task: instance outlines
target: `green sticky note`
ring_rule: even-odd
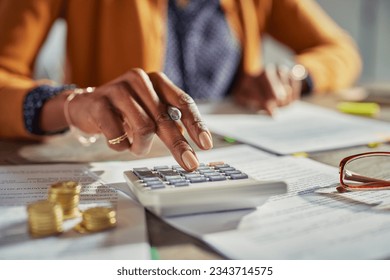
[[[236,140],[230,137],[225,136],[224,139],[226,142],[231,143],[235,143],[236,141]]]
[[[374,116],[379,113],[380,109],[380,107],[377,103],[367,102],[339,102],[337,106],[338,110],[344,113],[360,115],[369,116]]]

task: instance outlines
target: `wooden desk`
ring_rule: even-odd
[[[138,159],[127,152],[122,152],[118,153],[107,148],[103,139],[91,147],[83,147],[70,135],[66,135],[59,137],[54,137],[43,143],[0,141],[0,164],[23,164],[77,162],[103,161],[114,160],[124,161]],[[214,251],[207,245],[201,241],[177,230],[164,222],[159,218],[147,211],[146,215],[150,245],[156,247],[161,259],[223,259],[223,257]],[[337,166],[340,160],[344,157],[348,155],[365,151],[382,150],[390,151],[390,145],[383,144],[377,147],[371,148],[367,146],[361,146],[341,150],[316,153],[310,154],[310,158],[330,165]],[[312,103],[334,108],[337,101],[336,97],[312,97],[307,100]],[[156,157],[169,155],[169,151],[165,147],[160,141],[156,140],[152,150],[148,157]],[[383,107],[379,119],[390,121],[390,107]],[[214,144],[215,148],[231,145],[225,142],[219,137],[214,136]]]

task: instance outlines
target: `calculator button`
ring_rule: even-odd
[[[163,176],[169,176],[178,175],[178,172],[175,171],[171,169],[167,169],[165,170],[159,170],[158,173]]]
[[[163,185],[163,182],[159,180],[157,181],[149,181],[145,182],[145,185],[149,187],[159,185]]]
[[[230,167],[230,165],[226,164],[218,164],[214,166],[215,169],[226,168]]]
[[[227,179],[225,176],[221,175],[212,175],[210,176],[205,176],[211,181],[222,181]]]
[[[208,166],[200,166],[197,168],[197,171],[201,172],[199,171],[213,170]]]
[[[142,179],[148,177],[158,177],[158,174],[154,173],[151,171],[150,170],[146,171],[137,171],[135,170],[134,172],[138,177]]]
[[[150,171],[150,169],[146,167],[141,167],[139,168],[135,168],[132,170],[136,172],[137,171]]]
[[[197,173],[189,173],[187,174],[183,174],[186,179],[201,177],[203,175],[201,175]]]
[[[189,178],[189,181],[192,183],[196,183],[207,182],[207,178],[203,176],[198,176],[200,177],[195,177]]]
[[[190,186],[188,185],[190,184],[186,181],[182,182],[178,182],[173,185],[176,187]]]
[[[161,181],[159,177],[146,177],[142,178],[143,183],[144,182],[155,181]]]
[[[171,179],[167,180],[169,183],[175,185],[176,183],[187,182],[186,180],[180,177],[180,178]]]
[[[173,180],[177,179],[181,179],[184,178],[179,175],[174,175],[172,176],[165,176],[163,177],[165,181]]]
[[[212,176],[221,176],[221,174],[217,172],[213,171],[209,172],[204,172],[201,174],[207,177]]]
[[[152,168],[156,171],[165,170],[169,170],[170,168],[170,167],[166,165],[162,165],[160,166],[155,166]]]
[[[165,188],[165,185],[162,183],[159,184],[148,186],[152,189],[161,189]]]
[[[183,176],[190,175],[197,175],[199,174],[195,172],[183,171],[179,171],[178,173]]]
[[[234,170],[230,171],[226,171],[225,172],[224,171],[225,175],[230,176],[232,174],[241,174],[243,173],[239,170]]]
[[[232,174],[231,173],[230,178],[234,180],[239,179],[247,179],[248,177],[248,175],[244,173],[240,173],[242,174]]]
[[[237,170],[233,167],[222,167],[217,169],[219,170],[217,171],[221,172],[232,171]]]
[[[178,165],[174,165],[173,167],[172,165],[172,169],[178,171],[176,172],[180,172],[187,171],[185,169]]]

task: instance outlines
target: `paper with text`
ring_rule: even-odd
[[[124,180],[120,172],[120,177],[112,174],[119,172],[118,165],[100,163],[88,165],[75,164],[32,165],[16,166],[0,166],[0,259],[150,259],[150,247],[147,242],[144,210],[133,200],[116,191],[116,187]],[[80,210],[100,205],[106,205],[114,207],[117,212],[117,225],[115,229],[93,234],[80,234],[71,229],[82,219],[78,218],[64,222],[64,233],[58,236],[42,238],[31,238],[28,232],[27,204],[42,199],[46,199],[49,186],[54,182],[72,180],[82,183],[82,190],[80,196]],[[108,179],[104,182],[101,178]],[[91,170],[95,170],[94,174]]]
[[[237,166],[259,180],[285,180],[288,185],[288,193],[270,198],[267,203],[257,209],[186,216],[164,219],[170,224],[188,233],[199,237],[228,257],[234,259],[373,259],[388,258],[390,254],[390,211],[385,207],[380,207],[384,201],[388,201],[390,196],[389,191],[382,197],[380,193],[366,192],[340,194],[334,189],[338,184],[338,169],[304,158],[268,156],[258,150],[244,146],[221,149],[220,154],[221,159],[228,159],[231,164]]]
[[[203,114],[203,119],[211,131],[217,134],[230,137],[240,141],[274,153],[283,155],[301,152],[308,152],[328,150],[355,146],[375,142],[382,142],[390,139],[390,126],[388,123],[376,120],[344,114],[321,107],[298,101],[287,107],[280,108],[276,116],[272,118],[263,114],[221,114],[222,109],[218,109],[218,114],[213,114],[212,108],[208,107]]]

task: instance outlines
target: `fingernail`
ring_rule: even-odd
[[[202,147],[207,150],[212,148],[213,146],[213,144],[211,138],[207,132],[204,131],[199,134],[199,140]]]
[[[187,150],[181,156],[184,163],[189,170],[193,170],[197,168],[199,165],[199,163],[197,159],[193,153],[191,151]]]

